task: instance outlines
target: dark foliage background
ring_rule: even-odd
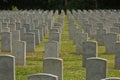
[[[19,9],[29,9],[27,10],[32,9],[37,9],[50,10],[54,10],[59,9],[57,10],[65,9],[63,10],[67,9],[71,9],[69,10],[76,9],[120,9],[120,0],[0,0],[0,9],[3,10],[11,10],[13,5],[14,6],[15,6]]]

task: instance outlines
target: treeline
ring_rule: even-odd
[[[120,0],[0,0],[0,8],[1,10],[8,9],[6,10],[11,10],[13,6],[15,6],[19,9],[24,9],[22,10],[27,9],[29,10],[30,9],[37,9],[50,10],[54,10],[59,9],[57,10],[65,9],[63,10],[68,9],[70,10],[75,9],[120,9]]]

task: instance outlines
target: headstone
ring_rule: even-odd
[[[60,42],[60,33],[58,32],[51,32],[50,34],[50,38],[49,38],[51,42],[52,40]]]
[[[2,23],[2,28],[8,27],[8,23]]]
[[[24,28],[20,28],[20,40],[24,40],[24,34],[26,33],[26,29]]]
[[[120,80],[120,78],[115,77],[111,77],[111,78],[100,79],[103,80]]]
[[[57,28],[61,34],[62,30],[62,27],[60,26],[56,26],[58,25],[55,26],[51,29]]]
[[[15,41],[14,44],[15,45],[11,48],[13,48],[12,51],[14,57],[15,55],[15,61],[16,65],[22,66],[26,65],[26,42],[22,41]]]
[[[115,53],[115,42],[118,41],[118,35],[114,33],[106,33],[108,34],[104,35],[104,42],[106,50],[106,53],[109,54]]]
[[[119,33],[120,31],[119,32],[119,27],[112,27],[114,28],[110,28],[110,32],[115,33]]]
[[[52,28],[50,31],[51,33],[54,32],[60,32],[58,28]]]
[[[92,26],[91,24],[84,24],[83,28],[85,32],[88,32],[86,33],[90,34],[90,30]]]
[[[120,42],[116,42],[115,47],[115,60],[114,65],[115,63],[114,67],[115,65],[115,69],[120,69]]]
[[[24,40],[22,41],[26,41],[26,52],[34,52],[35,50],[35,34],[30,32],[28,32],[24,34]]]
[[[21,28],[21,23],[17,22],[16,23],[16,30],[20,30]]]
[[[4,22],[10,23],[10,19],[8,18],[4,18]]]
[[[45,73],[37,73],[39,74],[34,74],[28,77],[28,80],[58,80],[58,77],[54,75]]]
[[[76,48],[76,54],[80,55],[81,54],[83,53],[83,42],[86,42],[88,37],[88,34],[86,33],[82,33],[81,31],[77,31],[79,32],[76,32],[76,42],[75,40]]]
[[[102,30],[104,26],[103,23],[97,22],[99,23],[96,23],[98,28],[101,30]]]
[[[43,62],[43,72],[46,73],[52,74],[58,76],[58,80],[63,80],[63,63],[62,59],[56,58],[45,58]]]
[[[2,27],[2,32],[10,32],[10,28],[6,27],[4,27],[3,29]]]
[[[1,35],[1,51],[4,52],[10,52],[12,48],[12,37],[11,32],[2,32]]]
[[[34,29],[38,29],[39,31],[40,41],[42,41],[44,37],[43,32],[43,31],[42,27],[37,27]]]
[[[31,30],[30,24],[24,24],[23,26],[26,30],[26,32],[30,32]]]
[[[101,30],[101,28],[97,30],[97,37],[98,45],[103,46],[104,44],[104,35],[106,34],[106,30],[102,28]]]
[[[45,28],[45,24],[39,24],[40,26],[43,30],[43,36],[45,36],[46,32]]]
[[[14,45],[14,42],[20,40],[20,32],[21,31],[17,30],[10,33],[12,33],[12,45]]]
[[[0,34],[2,31],[2,25],[0,21]]]
[[[16,31],[16,25],[12,23],[7,26],[10,28],[10,32]]]
[[[83,42],[83,48],[82,61],[82,66],[85,67],[86,67],[86,62],[87,58],[93,57],[97,57],[98,51],[98,47],[97,42],[89,41],[85,42]]]
[[[0,80],[15,80],[15,58],[13,56],[7,55],[6,56],[2,55],[0,57]]]
[[[38,45],[39,45],[40,41],[39,30],[36,29],[34,30],[29,31],[35,34],[35,44]]]
[[[99,80],[105,78],[106,78],[106,77],[107,69],[106,71],[107,65],[107,61],[104,59],[100,58],[96,58],[92,57],[93,58],[87,58],[86,67],[86,80]]]
[[[57,41],[50,41],[46,43],[45,46],[45,51],[44,56],[45,58],[49,57],[53,57],[58,58],[59,56],[59,46]]]
[[[10,23],[15,23],[16,21],[12,16],[10,19]]]

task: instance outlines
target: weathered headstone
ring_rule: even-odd
[[[1,35],[1,51],[4,52],[10,52],[12,48],[12,37],[11,32],[2,32]]]
[[[17,22],[16,23],[16,30],[20,30],[21,26],[21,23]]]
[[[15,80],[15,58],[13,56],[7,55],[6,56],[2,55],[0,57],[0,80]]]
[[[34,74],[28,77],[28,80],[58,80],[58,77],[54,75],[45,73],[37,73],[39,74]]]
[[[35,34],[30,32],[28,32],[24,34],[24,40],[22,41],[26,41],[26,52],[34,52],[35,50]]]
[[[86,33],[87,31],[88,35],[90,34],[90,30],[92,26],[91,24],[84,24],[83,28]]]
[[[46,28],[45,24],[39,24],[40,26],[43,30],[43,36],[45,36],[46,32]]]
[[[115,69],[120,69],[120,42],[116,42],[115,47],[115,60],[114,65],[115,63]]]
[[[106,71],[107,67],[107,61],[105,59],[92,57],[93,58],[87,58],[86,67],[86,80],[99,80],[105,78],[106,78],[107,69]]]
[[[98,45],[103,46],[104,44],[104,35],[106,34],[106,30],[102,28],[101,30],[101,28],[97,30],[97,38],[96,38],[98,42]]]
[[[10,19],[10,23],[15,23],[16,21],[12,16]]]
[[[106,50],[106,53],[109,54],[115,53],[115,42],[118,41],[118,35],[114,33],[106,33],[108,34],[104,35],[104,42]]]
[[[46,73],[52,74],[58,76],[58,80],[63,80],[63,63],[62,59],[56,58],[45,58],[43,62],[43,72]]]
[[[30,32],[31,31],[31,27],[30,24],[24,24],[23,26],[26,30],[26,32]]]
[[[110,32],[115,33],[119,33],[120,31],[119,32],[119,27],[112,27],[114,28],[110,28]]]
[[[120,80],[120,78],[115,77],[111,77],[111,78],[100,79],[103,80]]]
[[[49,38],[51,42],[52,40],[60,42],[61,37],[60,39],[60,33],[58,32],[51,32],[50,34],[50,38]]]
[[[8,27],[10,28],[10,32],[16,31],[16,25],[12,23],[7,25],[9,26]]]
[[[24,40],[24,35],[26,32],[26,28],[20,28],[20,40]]]
[[[40,41],[42,41],[44,37],[43,32],[43,28],[41,27],[37,27],[34,29],[38,29],[39,31]]]
[[[35,34],[35,44],[38,45],[39,45],[40,41],[39,30],[36,29],[34,30],[29,31]]]
[[[21,31],[17,30],[10,33],[12,33],[12,45],[14,45],[14,42],[20,40],[20,32]]]
[[[75,40],[76,48],[76,54],[78,54],[78,55],[83,53],[83,49],[82,51],[83,47],[82,49],[83,45],[83,42],[86,42],[88,37],[88,34],[87,33],[83,33],[79,30],[80,31],[76,32],[76,42]]]
[[[45,58],[49,57],[53,57],[58,58],[59,56],[59,46],[57,41],[50,41],[46,43],[45,46],[45,51],[44,56]]]
[[[83,48],[82,61],[82,66],[85,67],[86,67],[86,62],[87,58],[93,57],[97,57],[98,51],[98,47],[97,42],[89,41],[85,42],[83,42]]]
[[[2,27],[2,32],[10,32],[10,28],[6,27],[4,27],[3,29]]]
[[[60,32],[58,28],[53,28],[49,31],[52,32]]]
[[[18,65],[22,66],[26,65],[26,42],[22,41],[15,41],[14,44],[15,45],[11,48],[13,48],[12,51],[14,57],[15,55],[15,61],[16,65]]]
[[[58,22],[56,25],[55,23],[53,28],[57,28],[61,34],[62,30],[62,25],[60,24],[59,26]]]
[[[4,23],[6,22],[2,23],[2,28],[8,27],[8,23]]]
[[[4,18],[3,21],[4,22],[10,23],[10,19],[8,18]]]

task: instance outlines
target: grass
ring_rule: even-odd
[[[69,39],[68,28],[68,23],[67,16],[65,16],[65,25],[62,33],[61,44],[60,58],[63,59],[63,68],[64,66],[63,72],[64,70],[63,74],[64,80],[86,80],[86,69],[82,67],[82,56],[80,55],[76,55],[76,47],[73,42],[73,41]],[[46,41],[47,43],[49,36],[50,35],[46,35],[44,40],[39,44],[41,45],[36,46],[36,49],[34,53],[27,53],[26,64],[26,66],[16,66],[16,80],[27,80],[27,77],[30,75],[38,73],[42,73],[43,71],[43,65],[42,67],[43,63],[44,55],[43,56],[44,52],[44,46]],[[98,49],[98,56],[102,58],[107,59],[108,63],[108,68],[107,77],[120,77],[120,70],[118,70],[114,69],[114,57],[116,56],[112,55],[107,55],[105,52],[105,47],[103,46],[99,46]],[[10,53],[6,53],[0,52],[0,54],[12,54]]]

